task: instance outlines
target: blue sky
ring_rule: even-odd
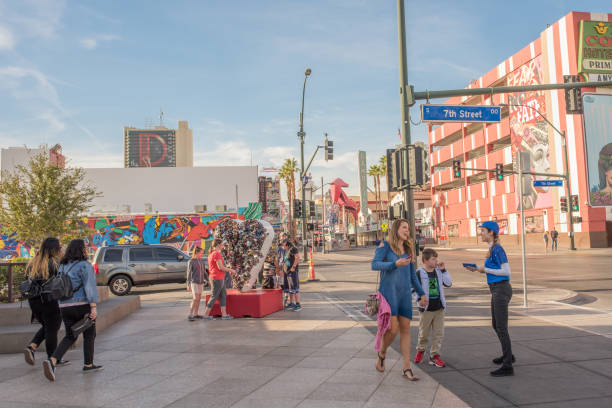
[[[0,0],[0,143],[1,147],[61,143],[72,164],[87,167],[123,167],[122,127],[126,125],[141,127],[148,121],[159,121],[159,109],[163,108],[165,125],[175,128],[178,120],[188,120],[194,132],[195,165],[248,165],[279,166],[285,158],[299,155],[297,136],[301,93],[305,67],[313,69],[306,91],[305,123],[307,159],[326,134],[335,142],[335,160],[326,164],[321,155],[310,170],[316,179],[341,177],[350,184],[349,192],[357,192],[357,150],[366,150],[369,164],[376,162],[386,149],[399,142],[397,131],[400,120],[396,0],[228,1],[124,1]],[[544,28],[572,10],[610,12],[609,1],[576,2],[543,0],[539,1],[406,1],[409,82],[418,90],[461,88],[539,36]],[[426,141],[425,126],[412,127],[413,140]]]

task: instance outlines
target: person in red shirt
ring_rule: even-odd
[[[204,312],[204,320],[212,320],[214,319],[210,314],[216,300],[219,299],[222,315],[222,319],[233,319],[233,317],[227,314],[226,303],[225,273],[236,274],[235,270],[225,266],[222,258],[221,251],[223,248],[223,241],[217,238],[213,240],[212,249],[208,256],[209,270],[209,274],[211,281],[211,296]]]

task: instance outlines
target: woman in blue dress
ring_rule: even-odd
[[[391,228],[388,241],[383,241],[376,250],[372,264],[372,270],[379,270],[381,275],[379,291],[384,297],[391,309],[391,328],[385,332],[375,368],[382,373],[385,369],[384,363],[388,347],[392,344],[397,334],[400,333],[400,345],[403,362],[402,374],[413,382],[419,379],[412,373],[411,365],[410,325],[412,318],[412,287],[416,291],[420,307],[426,307],[428,300],[416,277],[415,267],[413,263],[414,244],[410,237],[410,227],[408,221],[404,219],[394,220]]]

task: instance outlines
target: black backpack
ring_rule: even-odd
[[[71,298],[75,292],[79,290],[83,285],[82,283],[78,288],[73,288],[71,280],[68,274],[71,269],[80,262],[75,262],[67,271],[62,273],[58,272],[55,277],[46,282],[42,287],[42,294],[46,295],[51,300],[67,300]]]
[[[30,279],[29,278],[25,280],[20,284],[20,290],[22,298],[27,299],[32,299],[40,297],[42,294],[42,287],[39,281]]]

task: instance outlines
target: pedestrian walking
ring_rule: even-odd
[[[548,232],[545,231],[543,235],[543,238],[545,246],[545,253],[549,252],[548,251],[548,249],[549,237]]]
[[[468,270],[486,273],[487,282],[491,293],[491,305],[492,325],[500,341],[503,355],[494,359],[492,363],[502,366],[498,369],[489,373],[493,376],[497,377],[514,375],[513,365],[515,358],[512,352],[511,341],[508,330],[508,306],[512,296],[512,288],[510,284],[510,276],[511,272],[506,253],[498,241],[499,227],[496,221],[487,221],[480,225],[480,234],[483,242],[487,242],[490,248],[487,257],[483,266],[465,266]]]
[[[66,274],[70,279],[73,290],[72,297],[66,300],[61,300],[59,305],[65,330],[65,336],[60,343],[50,358],[43,362],[44,374],[48,380],[55,381],[55,368],[69,348],[76,342],[78,335],[73,332],[72,326],[86,317],[92,320],[93,324],[83,331],[83,343],[84,365],[82,371],[88,373],[103,369],[103,366],[94,364],[94,343],[96,335],[97,302],[99,301],[94,270],[92,266],[88,261],[88,252],[83,239],[78,239],[70,241],[64,255],[61,259],[57,274]]]
[[[376,365],[376,369],[382,373],[385,369],[385,360],[388,347],[392,344],[397,334],[400,333],[400,345],[403,361],[402,374],[411,381],[418,380],[411,368],[410,345],[410,325],[412,318],[412,299],[411,295],[412,287],[416,291],[419,305],[426,308],[428,301],[427,297],[418,281],[413,261],[415,245],[410,236],[410,227],[408,221],[404,219],[398,219],[393,222],[389,235],[389,241],[383,241],[376,250],[371,266],[372,270],[380,271],[380,282],[379,291],[391,308],[390,328],[383,335]]]
[[[35,352],[44,340],[47,358],[51,357],[57,346],[57,336],[61,323],[61,316],[58,301],[50,298],[47,294],[42,293],[43,285],[48,282],[56,276],[61,253],[61,246],[59,240],[53,237],[48,237],[42,242],[38,251],[26,267],[26,276],[31,282],[30,292],[32,296],[27,299],[31,310],[31,322],[37,322],[41,324],[41,328],[36,333],[28,345],[24,349],[25,361],[31,365],[35,365]],[[61,360],[57,365],[67,365],[68,361]]]
[[[438,262],[438,253],[434,250],[430,248],[425,248],[422,253],[422,258],[423,266],[417,269],[416,273],[422,288],[425,290],[428,296],[428,306],[419,309],[420,314],[419,325],[418,340],[414,362],[421,363],[429,340],[430,331],[432,334],[432,340],[429,353],[430,359],[429,364],[440,368],[446,366],[445,362],[440,358],[440,352],[444,335],[444,324],[446,305],[446,301],[444,288],[452,286],[452,282],[450,274],[445,267],[445,262]]]
[[[558,233],[555,228],[554,226],[553,228],[550,235],[551,235],[552,243],[552,251],[557,251],[558,247]]]
[[[281,246],[283,250],[282,269],[284,276],[284,290],[288,295],[288,303],[287,308],[290,310],[297,311],[301,310],[300,297],[299,264],[300,256],[297,247],[293,245],[289,239],[286,239],[281,242]]]
[[[204,318],[200,315],[198,313],[204,286],[204,282],[208,280],[208,275],[207,277],[204,261],[202,260],[203,252],[202,248],[196,246],[193,256],[189,261],[187,265],[187,275],[186,279],[187,285],[187,291],[192,293],[192,300],[190,306],[190,311],[187,319],[191,321]]]
[[[205,320],[212,320],[214,319],[210,314],[213,307],[217,299],[219,300],[223,320],[233,319],[233,316],[227,314],[226,301],[226,296],[225,277],[227,272],[231,275],[237,274],[235,270],[224,265],[223,259],[221,253],[224,245],[222,239],[214,238],[212,246],[212,250],[208,257],[209,269],[209,274],[211,282],[211,295],[205,310],[203,318]]]

